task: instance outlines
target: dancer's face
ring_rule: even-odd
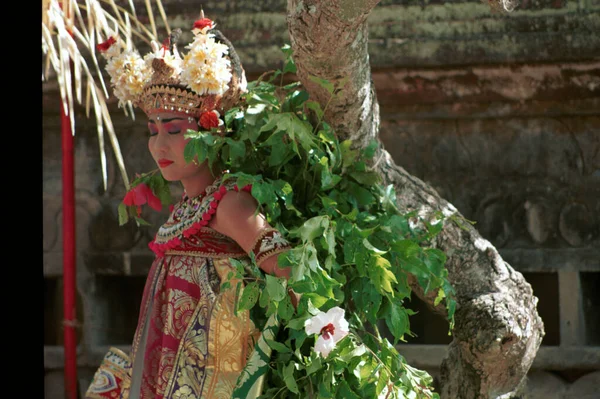
[[[202,167],[192,162],[186,162],[184,155],[184,149],[188,141],[184,136],[188,129],[198,131],[198,126],[197,121],[179,113],[165,112],[150,116],[148,120],[148,125],[150,137],[148,144],[149,151],[160,169],[161,173],[167,181],[183,181],[198,176]]]

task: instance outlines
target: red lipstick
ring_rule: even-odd
[[[168,166],[173,163],[173,161],[166,159],[159,159],[157,162],[161,168],[167,167]]]

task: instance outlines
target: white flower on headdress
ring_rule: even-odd
[[[152,51],[141,58],[137,50],[125,46],[116,34],[97,46],[99,50],[107,60],[106,70],[110,76],[115,95],[119,100],[120,107],[129,101],[135,102],[139,100],[145,86],[151,81],[153,72],[152,61],[156,58],[160,58],[173,69],[172,78],[200,96],[213,94],[222,95],[228,90],[232,75],[230,67],[231,63],[227,56],[229,50],[227,45],[216,41],[213,34],[207,33],[216,26],[210,19],[202,17],[193,24],[194,41],[189,45],[185,47],[191,50],[182,58],[175,46],[170,50],[168,45],[161,44],[155,41],[151,42]]]
[[[175,47],[173,53],[166,47],[162,45],[155,41],[152,41],[151,44],[152,51],[144,56],[144,60],[150,69],[152,65],[152,61],[156,58],[163,59],[165,63],[169,66],[173,68],[173,77],[177,78],[182,71],[182,59],[179,53]]]
[[[111,37],[106,41],[98,45],[99,50],[107,60],[106,70],[111,78],[111,83],[114,88],[114,94],[119,100],[119,106],[123,106],[128,101],[135,101],[141,93],[145,84],[151,76],[151,70],[146,64],[139,54],[137,50],[126,50],[121,40]]]
[[[327,357],[338,341],[345,337],[349,332],[349,323],[344,319],[345,310],[339,307],[333,307],[326,312],[328,313],[320,312],[315,316],[305,321],[305,332],[309,335],[316,334],[320,334],[315,344],[315,351],[325,357]]]
[[[228,47],[224,44],[216,42],[213,35],[205,33],[209,28],[208,24],[201,29],[194,29],[195,36],[193,42],[187,46],[189,52],[184,56],[182,66],[183,70],[180,77],[182,83],[199,95],[212,94],[221,95],[229,89],[228,84],[232,76],[230,69],[230,61],[226,56],[228,53]]]

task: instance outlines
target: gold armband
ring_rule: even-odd
[[[291,248],[289,243],[277,229],[271,228],[266,228],[260,232],[252,248],[255,255],[256,264],[260,266],[265,259],[269,257],[286,251]]]

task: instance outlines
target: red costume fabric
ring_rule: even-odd
[[[150,269],[143,295],[138,324],[132,346],[130,359],[122,353],[117,367],[111,360],[115,357],[109,353],[98,370],[85,398],[129,399],[132,384],[140,387],[139,397],[132,393],[130,397],[143,399],[230,398],[240,373],[253,349],[259,333],[250,319],[248,311],[235,312],[235,288],[239,281],[233,277],[236,270],[229,259],[235,258],[248,265],[249,256],[236,242],[208,227],[208,223],[215,212],[220,200],[227,191],[240,189],[234,180],[223,181],[219,177],[202,195],[191,198],[185,196],[174,207],[167,222],[160,227],[155,238],[149,245],[157,256]],[[229,281],[231,288],[220,289],[224,281]]]

